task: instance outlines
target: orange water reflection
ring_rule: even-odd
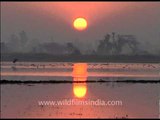
[[[87,71],[87,63],[75,63],[73,67],[73,71],[72,76],[74,81],[86,81],[87,79],[88,74]],[[87,90],[87,84],[85,83],[74,83],[73,86],[73,92],[75,97],[80,98],[84,98],[86,96]]]

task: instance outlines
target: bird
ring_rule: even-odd
[[[16,57],[13,61],[13,63],[16,63],[18,60]]]

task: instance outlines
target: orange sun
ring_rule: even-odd
[[[87,27],[87,23],[86,19],[82,18],[76,18],[73,23],[74,28],[81,31],[86,29]]]

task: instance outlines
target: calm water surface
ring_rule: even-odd
[[[75,83],[71,84],[26,84],[21,85],[17,84],[1,84],[1,118],[8,118],[12,117],[17,118],[32,118],[30,117],[39,118],[104,118],[123,118],[121,117],[130,118],[146,118],[150,117],[159,118],[159,111],[160,89],[159,84],[149,84],[135,83],[137,84],[125,83]],[[100,79],[109,80],[160,80],[160,64],[151,64],[143,63],[145,64],[131,63],[126,64],[122,63],[80,63],[40,62],[18,62],[14,64],[10,62],[1,62],[1,79],[12,80],[70,80],[77,81],[98,80]],[[87,101],[91,100],[110,101],[121,101],[121,105],[66,105],[39,105],[38,101],[63,101],[66,100],[72,100]]]

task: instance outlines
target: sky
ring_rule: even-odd
[[[103,39],[106,33],[115,32],[119,34],[131,34],[136,36],[138,40],[146,46],[146,48],[152,50],[152,49],[157,50],[160,45],[160,2],[1,2],[1,41],[8,41],[11,34],[17,34],[23,30],[27,33],[30,39],[35,39],[39,42],[55,41],[62,43],[70,41],[78,43],[79,42],[85,43],[90,45],[96,43],[95,41]],[[87,30],[80,31],[76,30],[73,26],[73,20],[78,17],[83,17],[87,20],[88,24]]]

